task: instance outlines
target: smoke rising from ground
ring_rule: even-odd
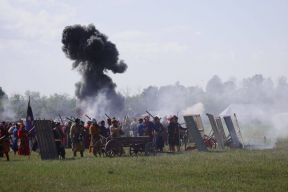
[[[75,94],[79,101],[78,105],[84,109],[91,108],[91,104],[93,104],[96,110],[103,113],[103,111],[99,111],[97,106],[94,105],[95,102],[104,105],[108,109],[104,112],[112,112],[111,109],[113,109],[113,113],[122,111],[124,107],[124,101],[122,97],[115,92],[116,85],[109,76],[104,73],[109,70],[114,73],[124,73],[128,67],[122,60],[118,61],[119,54],[115,44],[109,41],[107,36],[96,29],[92,23],[86,27],[80,25],[68,26],[63,30],[62,39],[63,46],[62,49],[66,56],[70,59],[75,61],[72,65],[72,69],[76,69],[80,73],[82,77],[81,81],[75,84],[76,87]],[[102,101],[99,101],[100,97]],[[101,102],[105,100],[105,103]]]

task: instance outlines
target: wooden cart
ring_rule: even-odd
[[[96,142],[94,146],[93,153],[95,155],[103,156],[106,155],[106,156],[111,158],[117,156],[122,156],[123,151],[123,147],[129,147],[129,152],[131,156],[135,156],[145,154],[146,156],[155,155],[156,155],[156,147],[154,143],[153,142],[149,142],[149,136],[142,136],[138,137],[114,137],[103,138]]]

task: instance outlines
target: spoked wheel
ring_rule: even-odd
[[[131,146],[130,147],[130,154],[131,156],[135,156],[142,155],[142,153],[143,149],[138,145],[133,145]]]
[[[156,151],[155,148],[156,150],[156,145],[152,142],[150,142],[146,144],[145,147],[145,155],[147,156],[151,156],[151,155],[155,156],[156,155]]]
[[[103,157],[105,153],[104,152],[103,145],[102,147],[102,142],[101,141],[97,141],[94,146],[93,153],[95,157],[97,154],[101,157],[102,155]]]
[[[204,142],[207,148],[211,149],[215,149],[216,147],[216,141],[212,138],[208,139],[204,139]]]
[[[111,139],[113,140],[108,141],[106,145],[105,146],[105,150],[106,156],[111,158],[117,156],[115,155],[120,156],[121,156],[123,152],[123,148],[121,143],[119,141],[115,140]]]

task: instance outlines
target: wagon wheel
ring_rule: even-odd
[[[123,152],[123,148],[121,143],[119,141],[115,140],[111,139],[113,140],[108,141],[105,146],[105,150],[106,156],[110,157],[111,158],[115,156],[116,155],[121,156]]]
[[[213,138],[211,138],[210,141],[211,145],[211,149],[215,149],[216,147],[216,140]]]
[[[145,155],[147,156],[151,156],[151,155],[155,156],[156,155],[156,151],[155,148],[156,150],[156,145],[152,142],[150,142],[146,144],[145,147]]]
[[[142,155],[142,153],[143,149],[138,145],[133,145],[131,146],[130,147],[130,154],[131,156],[135,156]]]
[[[213,142],[211,141],[212,139],[213,138],[209,139],[204,139],[204,142],[207,148],[212,149],[213,147]],[[215,144],[216,146],[216,143]]]
[[[95,157],[97,154],[101,157],[101,156],[105,156],[103,155],[105,154],[103,149],[102,142],[101,141],[97,141],[94,146],[93,153]]]

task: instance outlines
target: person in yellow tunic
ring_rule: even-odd
[[[111,124],[110,129],[111,137],[122,137],[120,136],[124,134],[124,133],[122,129],[122,125],[120,126],[118,126],[118,121],[116,119],[112,119],[112,126]]]
[[[89,133],[91,136],[91,140],[89,149],[89,153],[93,153],[94,146],[96,142],[100,140],[100,135],[101,131],[98,124],[97,123],[96,119],[92,119],[92,124],[89,128]]]
[[[85,132],[84,128],[80,125],[80,119],[76,118],[78,119],[75,119],[75,123],[71,126],[70,132],[70,136],[72,144],[72,150],[74,153],[74,157],[78,156],[75,154],[79,151],[81,155],[82,158],[83,156],[83,152],[85,151],[84,138]]]

